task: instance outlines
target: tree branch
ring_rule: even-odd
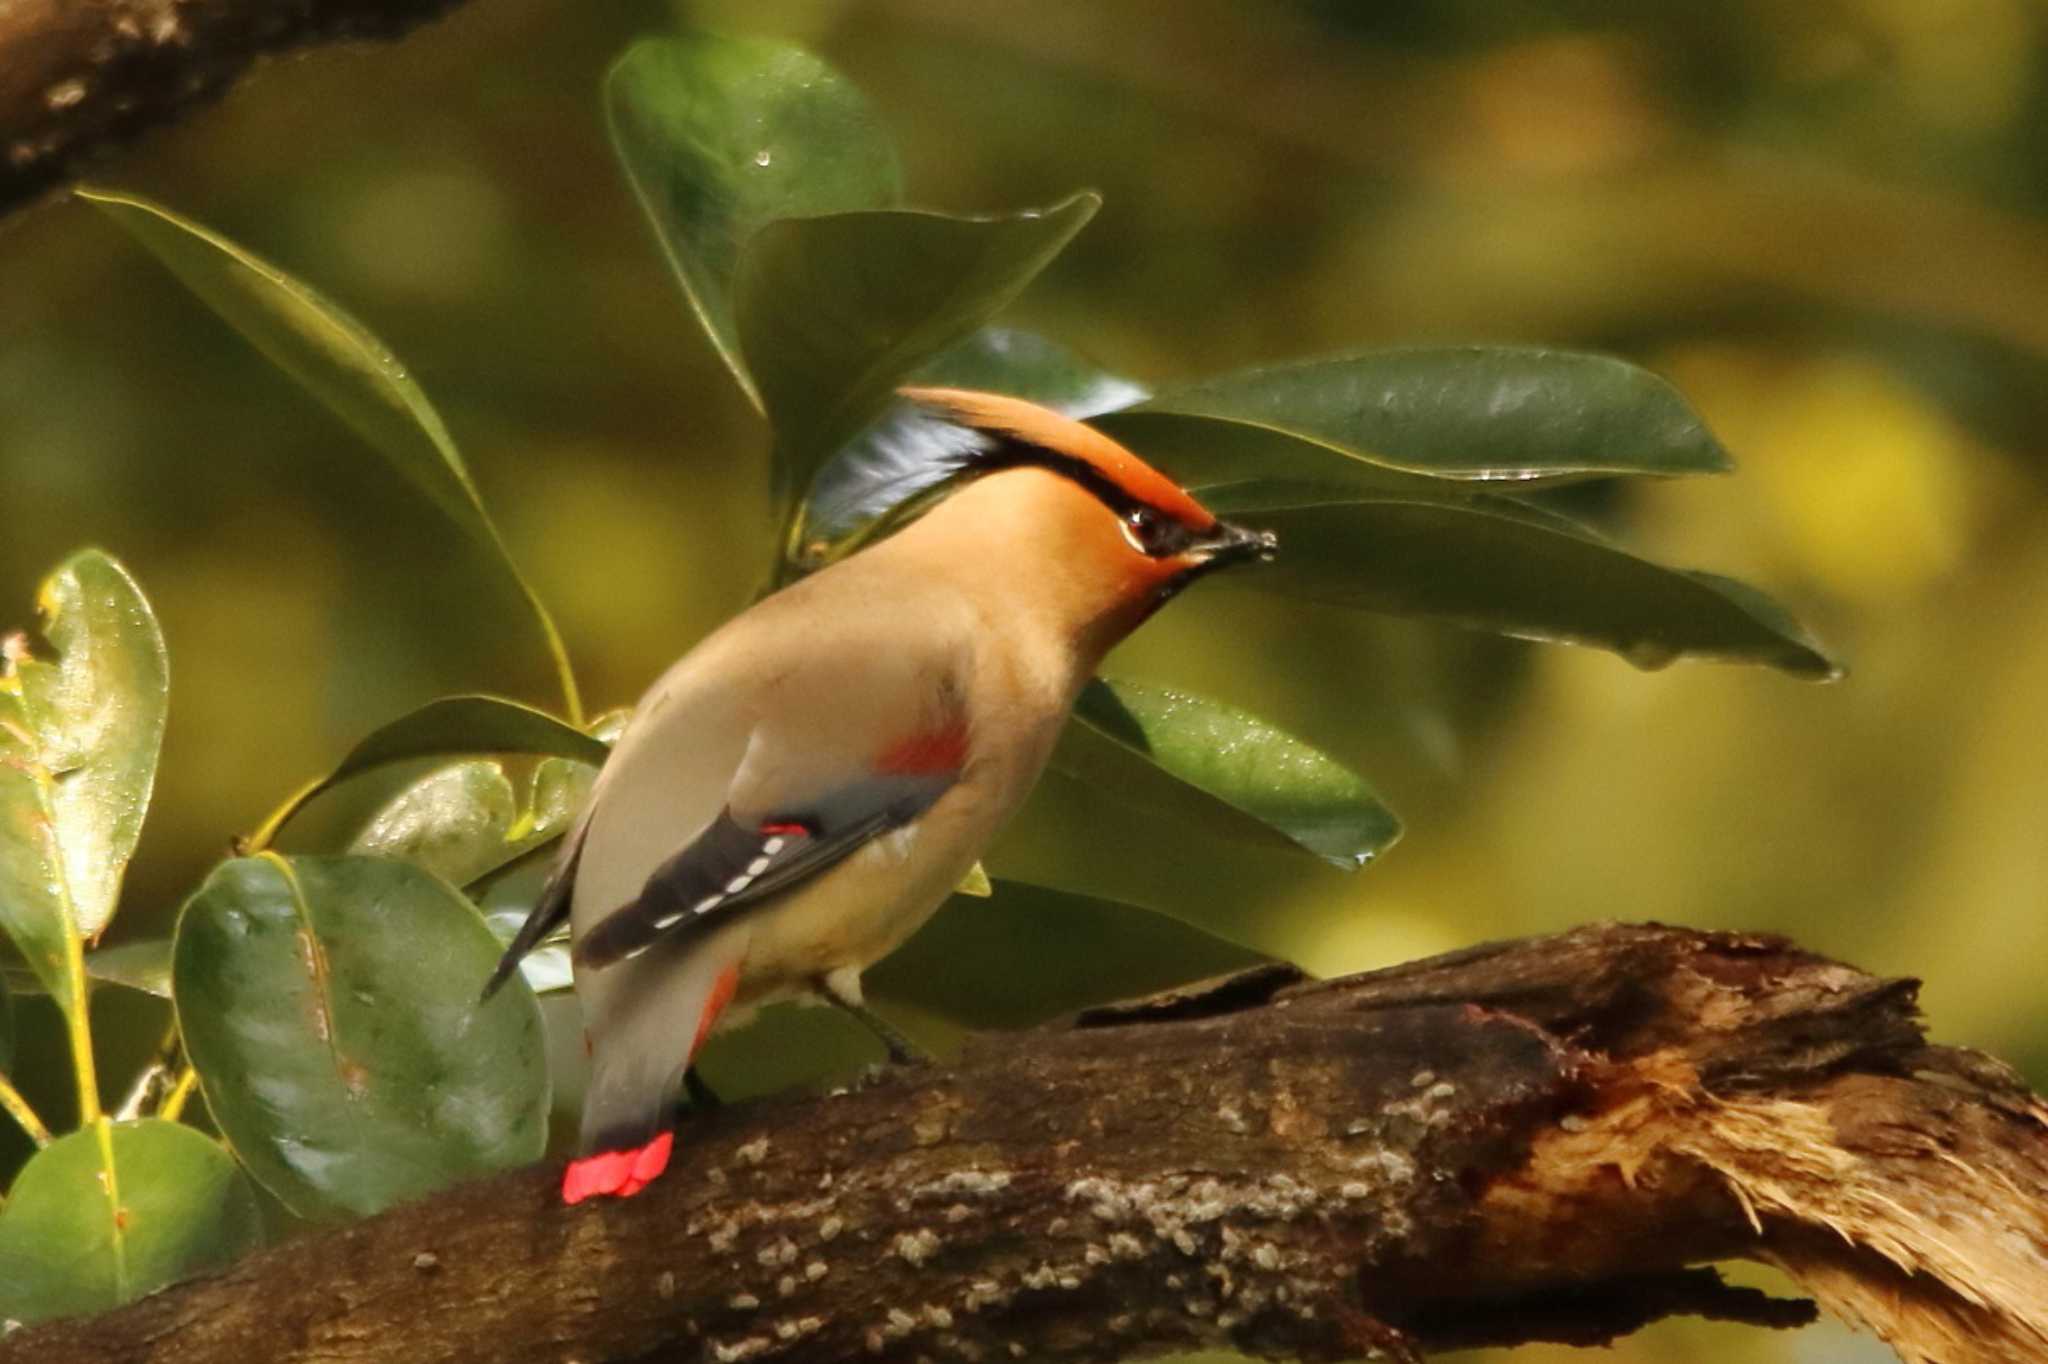
[[[519,1171],[254,1256],[228,1271],[96,1318],[54,1323],[0,1342],[0,1362],[499,1360],[915,1361],[1102,1360],[1204,1346],[1320,1361],[1542,1339],[1597,1343],[1671,1312],[1793,1326],[1811,1309],[1727,1286],[1699,1263],[1741,1257],[1778,1265],[1832,1310],[1884,1336],[1907,1360],[1962,1364],[2048,1357],[2048,1112],[2008,1070],[1978,1054],[1927,1045],[1914,1022],[1912,982],[1879,981],[1772,939],[1613,926],[1488,947],[1336,982],[1304,983],[1279,968],[978,1044],[951,1070],[896,1070],[850,1092],[741,1105],[686,1124],[671,1172],[638,1199],[561,1208],[554,1166]]]
[[[395,38],[452,8],[463,0],[0,0],[0,218],[76,175],[93,155],[155,126],[173,121],[223,94],[256,57],[339,41]]]

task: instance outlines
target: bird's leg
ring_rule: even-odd
[[[926,1065],[934,1063],[934,1057],[865,1005],[857,969],[841,968],[818,978],[817,987],[824,997],[856,1018],[882,1042],[892,1062],[904,1065]]]
[[[722,1107],[723,1102],[713,1089],[707,1084],[696,1065],[690,1065],[685,1071],[684,1082],[691,1108],[699,1112],[708,1112]]]

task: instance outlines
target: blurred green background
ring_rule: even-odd
[[[1698,663],[1647,675],[1612,657],[1276,603],[1205,584],[1112,659],[1117,674],[1186,684],[1262,713],[1358,766],[1409,823],[1405,842],[1365,873],[1194,840],[1053,777],[990,867],[1141,903],[1185,906],[1327,973],[1605,917],[1782,931],[1878,973],[1921,975],[1936,1036],[1998,1052],[2048,1082],[2048,515],[2048,154],[2048,13],[2029,0],[1713,0],[1684,5],[1553,0],[1231,0],[1022,6],[987,0],[730,0],[682,5],[479,0],[398,46],[268,64],[217,107],[127,153],[100,179],[153,194],[280,262],[353,310],[401,354],[444,411],[519,557],[560,618],[594,709],[629,702],[666,662],[750,596],[767,564],[762,429],[688,315],[605,144],[596,83],[629,38],[679,20],[808,43],[869,92],[900,140],[913,201],[956,211],[1041,205],[1086,185],[1106,194],[1104,211],[1010,316],[1145,381],[1378,343],[1514,339],[1612,351],[1659,369],[1700,407],[1741,465],[1736,477],[1590,491],[1577,504],[1661,560],[1742,575],[1791,603],[1852,668],[1834,687]],[[156,807],[111,940],[158,933],[228,840],[375,724],[435,694],[480,688],[552,705],[550,673],[516,597],[425,502],[93,211],[55,203],[0,230],[0,619],[26,624],[39,575],[82,542],[121,556],[157,602],[173,657],[172,713]],[[1613,1359],[1851,1364],[1890,1356],[1831,1327],[1780,1339],[1680,1323],[1626,1341]],[[157,1035],[153,1008],[105,991],[101,1023],[118,1077]],[[324,805],[297,841],[348,830],[375,790]]]

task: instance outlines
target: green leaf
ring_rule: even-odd
[[[296,792],[249,841],[258,849],[268,845],[287,821],[312,798],[355,775],[403,760],[493,752],[559,756],[600,767],[610,752],[605,742],[541,711],[505,699],[481,695],[439,698],[379,728],[355,746],[333,771]]]
[[[1250,567],[1224,579],[1240,586],[1374,612],[1431,617],[1519,638],[1594,646],[1614,651],[1638,666],[1655,669],[1684,656],[1767,664],[1807,679],[1832,679],[1840,670],[1786,612],[1759,593],[1713,575],[1673,570],[1637,557],[1565,518],[1500,497],[1436,503],[1383,500],[1333,501],[1301,506],[1263,507],[1263,489],[1244,484],[1234,498],[1210,494],[1209,505],[1277,533],[1280,548],[1274,562]]]
[[[21,1171],[0,1214],[0,1317],[25,1323],[96,1312],[130,1301],[174,1282],[218,1268],[262,1244],[262,1222],[256,1194],[226,1150],[194,1129],[158,1119],[116,1123],[102,1118],[38,1151]]]
[[[76,190],[130,233],[207,305],[352,428],[496,558],[527,603],[546,641],[571,718],[580,718],[580,702],[562,641],[549,613],[516,566],[438,412],[401,362],[360,323],[301,281],[223,237],[161,205],[136,195],[84,188]]]
[[[83,953],[84,975],[90,980],[124,987],[164,998],[170,998],[170,939],[140,940]],[[49,993],[47,987],[25,963],[9,958],[0,961],[0,986],[21,994],[40,995]]]
[[[87,977],[100,982],[114,984],[164,998],[171,996],[171,940],[164,938],[137,941],[99,949],[85,954],[84,963]]]
[[[1477,494],[1488,485],[1456,482],[1352,458],[1306,438],[1270,428],[1213,417],[1130,409],[1096,415],[1090,423],[1163,471],[1208,504],[1213,490],[1255,485],[1268,506],[1365,496],[1450,501]]]
[[[434,770],[400,791],[374,813],[347,849],[352,853],[401,859],[423,868],[452,885],[463,886],[501,865],[511,854],[510,834],[519,815],[517,795],[501,764],[491,760],[470,760]]]
[[[733,288],[737,337],[775,431],[777,507],[786,509],[807,489],[821,465],[880,413],[899,382],[938,353],[959,342],[1012,302],[1093,215],[1101,200],[1085,192],[1045,210],[982,219],[905,211],[854,212],[766,223],[743,248]]]
[[[761,398],[741,358],[731,299],[732,280],[742,243],[767,221],[893,205],[900,196],[900,174],[893,148],[881,123],[858,90],[817,58],[795,47],[756,39],[691,34],[638,41],[615,63],[604,82],[604,100],[613,146],[694,312],[744,391],[758,408]]]
[[[1025,1027],[1072,1011],[1250,967],[1266,959],[1171,917],[1124,904],[998,878],[992,900],[951,899],[920,931],[866,974],[867,989],[881,999],[921,1008],[973,1027]]]
[[[1084,690],[1053,758],[1053,766],[1134,806],[1242,841],[1309,851],[1347,871],[1362,865],[1397,840],[1401,825],[1363,780],[1323,752],[1245,712],[1210,699],[1143,683],[1097,679]]]
[[[1732,467],[1728,456],[1676,389],[1653,373],[1612,357],[1532,348],[1467,346],[1397,349],[1256,369],[1168,389],[1148,401],[1139,411],[1199,415],[1287,432],[1372,464],[1449,479],[1481,481],[1552,481],[1607,475],[1712,473]]]
[[[352,853],[401,858],[423,867],[451,884],[467,886],[491,876],[513,861],[561,837],[578,814],[596,774],[592,766],[549,757],[535,769],[529,807],[522,812],[504,768],[494,761],[476,760],[436,770],[400,792],[372,817],[350,847]],[[526,919],[538,888],[540,865],[532,876],[494,885],[483,911],[486,923],[501,944],[509,944]],[[566,989],[573,984],[565,933],[533,949],[522,959],[519,970],[535,993]]]
[[[983,864],[977,861],[967,874],[955,888],[954,894],[977,898],[990,898],[993,894],[993,884]]]
[[[808,571],[842,556],[865,541],[862,532],[957,470],[960,457],[977,447],[977,438],[924,407],[892,398],[880,419],[820,469],[804,508],[805,541],[801,567]],[[984,328],[921,366],[908,377],[919,385],[994,391],[1029,399],[1072,417],[1089,417],[1142,399],[1144,388],[1098,367],[1067,348],[1032,333],[1004,328]]]
[[[365,857],[283,857],[267,854],[224,862],[184,907],[177,926],[173,981],[180,1024],[213,1117],[251,1175],[300,1217],[328,1220],[371,1213],[455,1181],[533,1161],[545,1145],[548,1090],[542,1023],[532,992],[519,983],[480,1004],[476,995],[501,950],[479,913],[453,889],[408,863]]]
[[[0,867],[0,927],[4,927],[45,988],[71,1008],[74,995],[69,972],[76,939],[98,935],[115,911],[124,871],[135,846],[151,794],[166,711],[167,662],[160,630],[141,591],[121,566],[95,549],[76,554],[43,583],[37,599],[51,658],[37,658],[19,635],[0,646]]]

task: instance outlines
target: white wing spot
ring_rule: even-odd
[[[753,860],[748,866],[747,873],[748,877],[757,877],[767,870],[772,860],[771,856],[765,854]]]
[[[717,907],[722,901],[724,897],[720,895],[712,895],[705,897],[692,907],[691,913],[698,915],[704,914]]]
[[[743,873],[732,878],[726,883],[725,892],[729,895],[735,895],[745,890],[752,880],[752,875]]]
[[[765,857],[771,857],[780,852],[787,842],[786,836],[776,835],[767,839],[763,846],[763,853]]]

